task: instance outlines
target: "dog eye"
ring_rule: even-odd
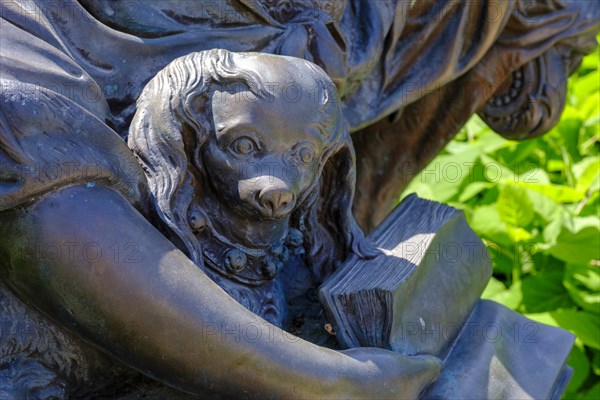
[[[308,145],[304,145],[306,146],[301,147],[297,153],[298,158],[301,162],[306,164],[310,163],[315,159],[316,153],[312,146]]]
[[[247,137],[240,137],[233,142],[230,147],[235,153],[242,155],[248,155],[256,151],[257,147],[255,143],[251,138]]]

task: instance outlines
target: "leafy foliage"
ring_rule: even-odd
[[[570,78],[567,102],[562,118],[556,127],[542,137],[521,142],[505,140],[496,134],[477,117],[472,118],[459,134],[435,160],[411,182],[404,195],[415,192],[422,197],[450,204],[464,210],[473,229],[484,240],[494,267],[494,275],[482,297],[497,301],[535,320],[569,330],[578,337],[568,362],[574,369],[574,375],[564,397],[580,399],[600,398],[600,86],[599,55],[598,50],[585,58],[578,73]]]

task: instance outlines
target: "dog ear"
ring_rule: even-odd
[[[322,282],[337,269],[339,265],[351,255],[355,255],[362,258],[372,258],[377,254],[377,250],[367,242],[352,213],[352,204],[356,180],[355,155],[350,136],[346,133],[341,144],[328,158],[322,170],[319,188],[315,188],[315,194],[307,199],[307,211],[299,225],[304,227],[307,252],[311,268],[316,278]]]
[[[130,126],[128,144],[144,168],[150,189],[152,206],[160,225],[164,226],[167,236],[199,266],[203,266],[202,249],[189,224],[188,217],[188,210],[194,198],[193,175],[189,169],[190,163],[200,163],[197,159],[189,160],[189,154],[199,154],[195,149],[200,146],[201,138],[206,136],[205,125],[194,118],[200,103],[196,100],[203,92],[202,82],[188,77],[199,64],[187,56],[173,62],[148,83],[137,102],[137,111]],[[193,80],[193,86],[182,85]]]

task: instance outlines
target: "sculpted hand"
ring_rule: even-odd
[[[436,357],[430,356],[406,356],[390,351],[377,348],[356,348],[341,352],[360,363],[360,369],[362,374],[355,383],[357,387],[354,395],[360,398],[365,398],[416,399],[424,389],[438,377],[442,366],[442,361]]]

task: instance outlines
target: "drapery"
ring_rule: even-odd
[[[104,159],[101,178],[121,183],[126,173],[132,181],[143,180],[113,133],[125,138],[136,100],[146,82],[172,60],[187,53],[218,47],[234,51],[259,51],[301,57],[319,64],[336,83],[343,103],[344,116],[352,132],[363,129],[356,143],[382,140],[364,128],[391,115],[393,135],[411,141],[434,136],[427,127],[437,120],[447,125],[440,143],[400,148],[389,142],[393,153],[424,152],[424,160],[446,143],[466,117],[479,110],[481,101],[469,100],[464,87],[455,83],[468,76],[483,77],[498,84],[512,71],[560,43],[574,53],[584,53],[593,47],[599,7],[597,2],[545,0],[535,1],[406,1],[402,0],[290,1],[223,0],[204,2],[166,0],[146,1],[124,0],[64,0],[49,2],[39,0],[0,1],[1,152],[2,209],[9,208],[38,190],[44,183],[35,180],[36,190],[28,189],[32,180],[22,172],[49,163],[75,162],[75,153],[55,151],[50,158],[34,145],[42,134],[51,137],[55,148],[69,141],[91,158]],[[360,188],[361,178],[375,175],[377,167],[360,170],[375,158],[386,159],[386,154],[374,155],[375,151],[358,149],[359,182],[358,211],[369,198],[377,205],[377,189]],[[403,183],[391,177],[381,186],[396,187]],[[114,142],[102,150],[95,141]],[[49,190],[59,181],[46,180]],[[41,108],[32,115],[33,104]],[[432,92],[437,100],[431,106]],[[378,169],[390,170],[390,164]]]

